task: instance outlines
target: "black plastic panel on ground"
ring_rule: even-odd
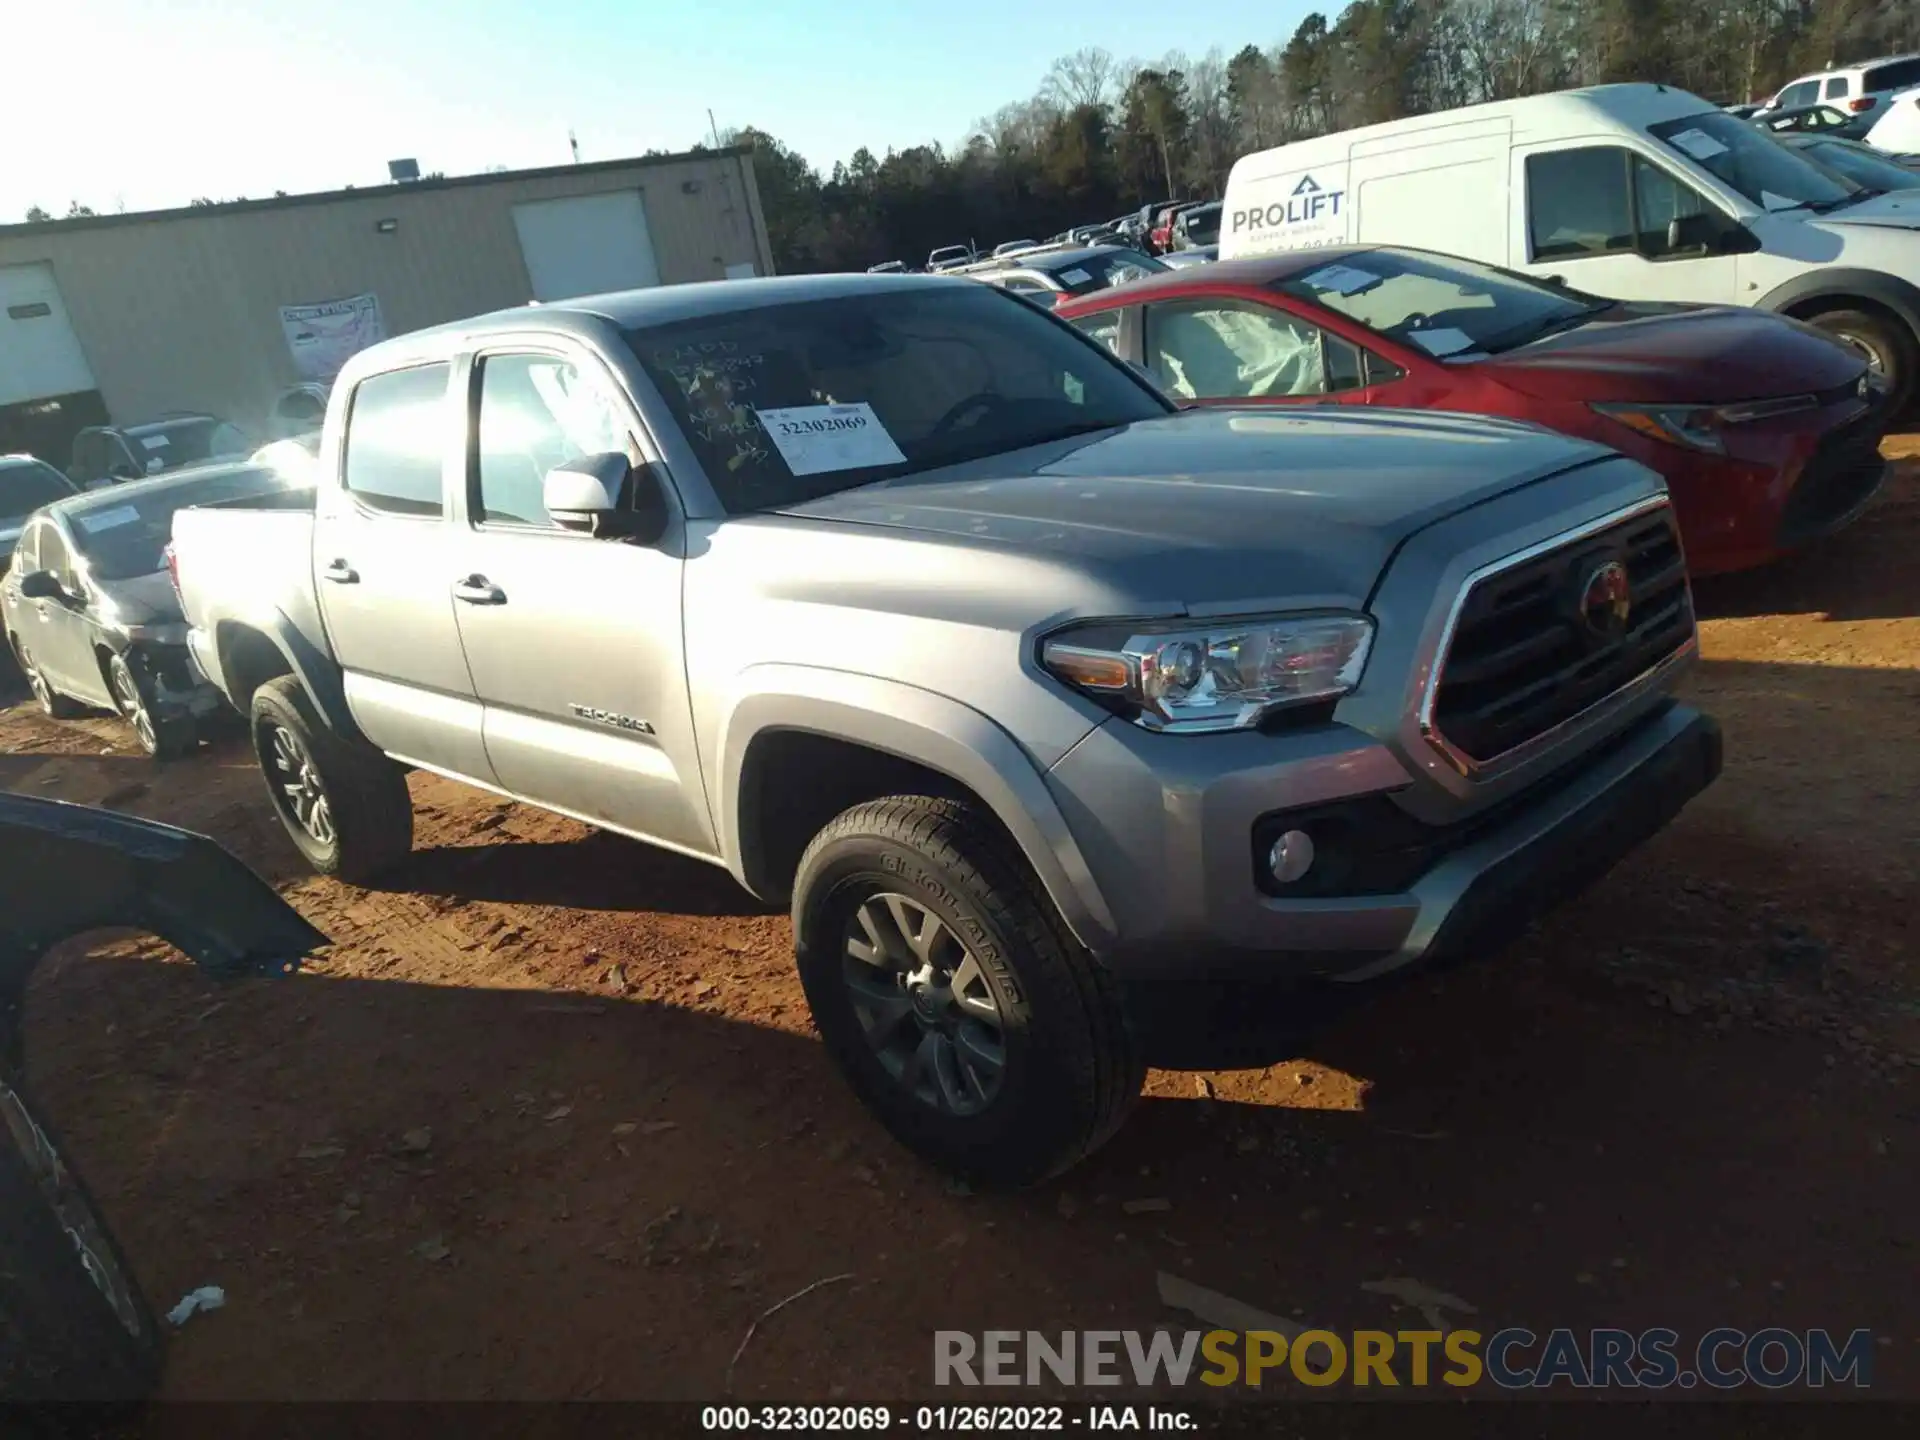
[[[1486,763],[1567,721],[1629,683],[1683,646],[1694,632],[1694,622],[1683,557],[1672,512],[1661,508],[1476,582],[1461,610],[1443,667],[1433,715],[1434,725],[1450,746],[1476,762]],[[1611,558],[1624,562],[1630,577],[1631,607],[1624,632],[1616,641],[1596,642],[1583,628],[1578,615],[1579,590],[1585,578]]]

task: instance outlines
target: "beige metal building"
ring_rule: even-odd
[[[748,151],[730,149],[447,179],[427,178],[369,188],[173,210],[0,227],[0,453],[27,448],[64,467],[75,429],[90,423],[134,424],[174,411],[209,411],[260,435],[275,396],[302,380],[324,379],[352,349],[373,339],[504,307],[611,290],[772,273],[767,234]]]

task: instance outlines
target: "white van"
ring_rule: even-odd
[[[1837,177],[1755,127],[1686,92],[1654,84],[1597,87],[1445,111],[1313,139],[1244,156],[1230,172],[1220,242],[1222,261],[1279,250],[1351,243],[1403,244],[1458,254],[1615,299],[1755,305],[1810,321],[1862,350],[1901,406],[1912,397],[1920,361],[1920,191],[1874,192]]]

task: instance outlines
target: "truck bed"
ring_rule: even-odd
[[[315,491],[295,490],[183,509],[174,516],[172,538],[174,570],[195,656],[211,681],[234,699],[219,662],[220,626],[230,621],[296,635],[321,654],[329,653],[315,592],[312,555]]]

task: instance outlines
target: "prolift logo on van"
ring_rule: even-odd
[[[1279,229],[1291,232],[1287,238],[1294,238],[1295,234],[1324,228],[1340,215],[1344,190],[1326,188],[1309,174],[1303,175],[1286,200],[1234,211],[1229,220],[1230,233]]]

